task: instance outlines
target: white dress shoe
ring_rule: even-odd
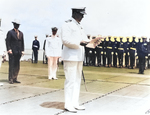
[[[79,106],[81,105],[73,107],[78,110],[85,110],[85,107],[83,105]]]
[[[74,113],[77,113],[77,110],[73,108],[65,108],[66,111]]]

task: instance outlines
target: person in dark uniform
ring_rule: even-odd
[[[90,62],[90,56],[89,51],[90,53],[90,48],[89,48],[85,46],[85,65],[88,66],[89,66]],[[86,36],[89,38],[87,39],[90,39],[90,35]]]
[[[139,45],[137,49],[137,51],[139,62],[139,74],[144,74],[145,64],[145,57],[148,53],[146,45],[144,45],[146,41],[146,38],[143,38],[143,42],[140,44]]]
[[[16,83],[20,83],[17,79],[18,74],[20,69],[20,59],[23,54],[24,56],[24,40],[23,33],[19,30],[18,29],[20,25],[20,24],[19,20],[15,20],[11,23],[13,23],[14,29],[13,29],[9,31],[8,32],[6,38],[6,45],[9,57],[9,83],[11,84]]]
[[[102,41],[103,54],[103,66],[106,67],[106,54],[107,44],[106,37],[104,37],[104,41]]]
[[[115,40],[113,44],[113,66],[116,67],[117,67],[117,63],[118,51],[118,42],[116,37],[113,39]]]
[[[133,39],[131,43],[130,44],[130,51],[129,49],[130,57],[130,65],[131,69],[134,69],[135,63],[135,56],[136,52],[137,42],[135,40],[136,37],[134,36],[131,38]]]
[[[149,37],[149,42],[147,43],[148,45],[147,44],[148,54],[148,68],[150,68],[150,39]]]
[[[92,58],[91,56],[92,60],[92,66],[96,66],[96,55],[97,51],[96,53],[96,48],[91,48],[92,54]],[[97,37],[93,36],[92,39],[95,39]]]
[[[138,41],[136,51],[137,49],[137,56],[136,54],[137,58],[139,53],[138,47],[139,48],[142,42],[141,43],[141,38],[139,38]],[[139,67],[139,57],[138,60],[136,63],[137,63],[137,67]]]
[[[101,54],[103,50],[102,47],[102,41],[96,48],[96,52],[97,62],[97,66],[100,67],[101,65],[101,57],[102,55]]]
[[[147,38],[146,36],[142,36],[142,42],[145,48],[147,48],[147,43],[148,45]],[[145,62],[144,67],[145,65],[145,71],[147,69],[148,63],[148,52],[146,56],[145,54]]]
[[[124,38],[120,37],[120,42],[118,42],[118,58],[119,64],[119,68],[122,68],[123,66],[123,60],[124,48],[124,44],[122,40]]]
[[[111,41],[111,37],[110,36],[108,37],[109,41],[107,41],[107,47],[106,52],[107,50],[106,54],[108,62],[108,67],[111,67],[112,65],[111,66],[112,62],[112,50],[113,42]]]
[[[37,41],[37,36],[35,36],[35,40],[33,41],[32,48],[34,56],[34,63],[37,63],[38,61],[38,51],[40,47],[40,44],[38,40]]]
[[[45,63],[44,60],[46,60],[46,65],[48,63],[47,56],[46,58],[45,51],[46,39],[44,40],[43,49],[44,51],[43,56],[43,65]],[[46,38],[49,37],[48,34],[46,34]]]
[[[124,44],[124,48],[125,58],[125,67],[129,67],[129,51],[130,45],[129,38],[127,36],[127,40]]]

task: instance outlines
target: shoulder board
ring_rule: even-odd
[[[67,22],[65,23],[72,22],[71,18],[70,20],[64,21]]]

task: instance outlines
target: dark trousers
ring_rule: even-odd
[[[90,63],[90,52],[89,54],[90,48],[85,47],[85,61],[86,65],[89,65]]]
[[[97,48],[96,51],[97,63],[98,66],[102,65],[101,64],[101,53],[102,49],[101,48]]]
[[[103,54],[103,66],[106,66],[106,51],[104,51]]]
[[[95,66],[96,64],[96,56],[95,51],[97,50],[93,49],[92,50],[92,65]]]
[[[140,57],[139,58],[139,73],[144,73],[145,65],[145,58],[146,57],[142,56]]]
[[[119,50],[121,51],[118,51],[118,56],[119,66],[122,67],[123,67],[123,50]]]
[[[34,62],[37,63],[38,61],[38,50],[33,50],[34,56]]]
[[[117,57],[116,52],[114,52],[113,57],[113,66],[117,66]]]
[[[125,65],[126,67],[129,66],[129,56],[127,51],[125,54]]]
[[[130,65],[132,69],[135,65],[135,50],[130,50]]]
[[[110,49],[108,49],[107,52],[108,66],[111,66],[112,60],[112,53],[111,55],[112,50]]]
[[[17,55],[9,54],[9,75],[8,78],[10,82],[11,78],[14,82],[15,81],[17,80],[17,78],[20,68],[20,61],[21,55],[19,54]]]

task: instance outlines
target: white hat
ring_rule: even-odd
[[[15,20],[11,22],[14,23],[21,25],[20,24],[20,20],[14,19]]]

